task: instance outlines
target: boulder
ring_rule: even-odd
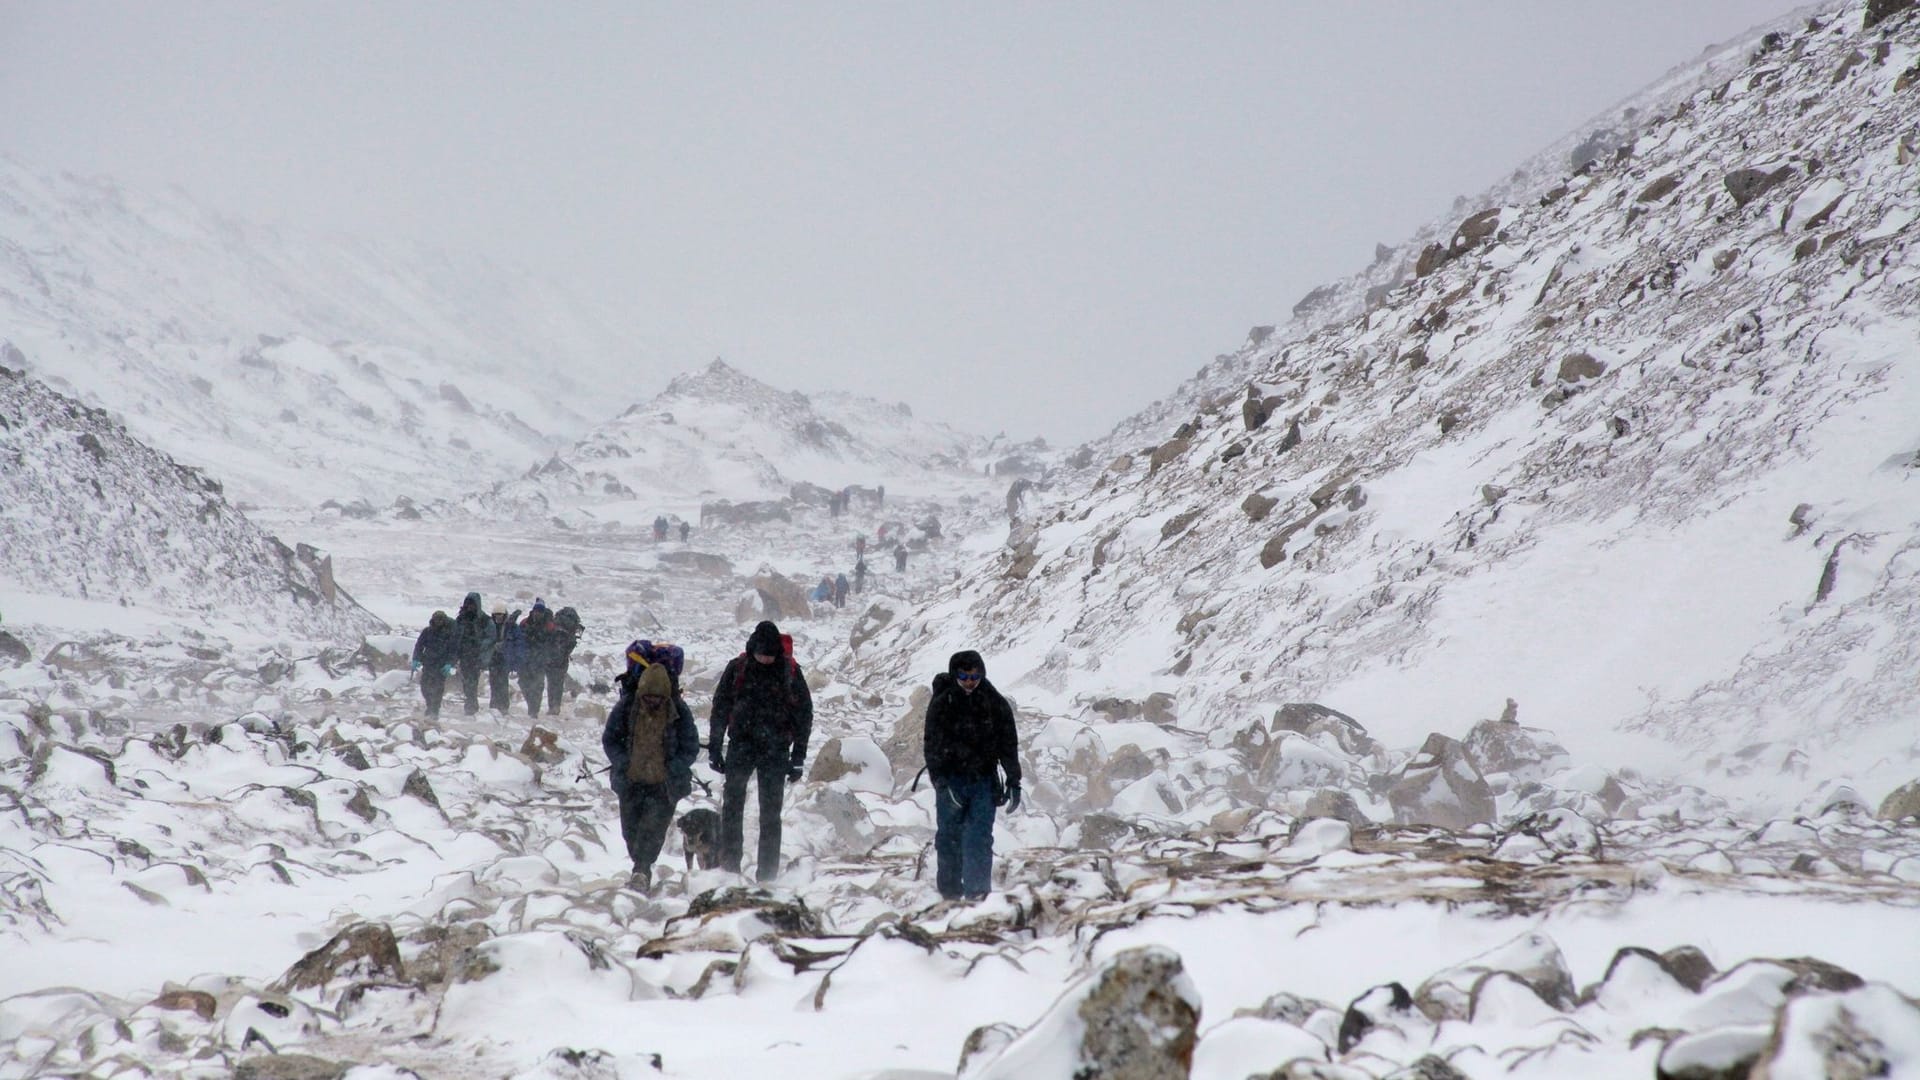
[[[1557,377],[1561,382],[1571,384],[1600,377],[1606,370],[1606,364],[1586,352],[1570,354],[1564,358],[1558,368]]]
[[[809,588],[773,570],[766,569],[755,575],[749,582],[759,596],[762,618],[770,620],[805,619],[812,617],[812,609],[808,598]]]
[[[1648,184],[1638,195],[1636,201],[1641,202],[1659,202],[1677,190],[1682,182],[1677,174],[1669,174],[1660,177]]]
[[[1021,1080],[1041,1076],[1080,1076],[1114,1080],[1187,1080],[1191,1072],[1201,1010],[1199,996],[1177,953],[1158,945],[1126,949],[1108,960],[1093,977],[1069,989],[1040,1019],[979,1070],[968,1074],[970,1080]]]
[[[404,981],[405,975],[396,940],[390,928],[383,923],[356,923],[343,930],[319,948],[308,953],[293,965],[275,985],[276,989],[288,992],[324,988],[339,981]]]
[[[1325,735],[1332,738],[1345,753],[1356,756],[1373,754],[1379,747],[1357,720],[1341,712],[1316,703],[1286,703],[1276,711],[1271,724],[1274,731],[1293,731],[1312,737]]]
[[[1800,1077],[1857,1078],[1920,1076],[1920,1002],[1883,983],[1873,983],[1842,993],[1794,997],[1783,1006],[1771,1034],[1747,1077],[1751,1080],[1788,1080]]]
[[[1154,449],[1149,458],[1149,475],[1152,475],[1168,464],[1179,459],[1189,450],[1191,443],[1190,438],[1174,438]]]
[[[1867,0],[1863,21],[1863,29],[1871,29],[1883,21],[1901,12],[1913,9],[1920,0]]]
[[[1343,1055],[1349,1052],[1371,1032],[1378,1028],[1401,1030],[1421,1022],[1422,1018],[1415,1009],[1412,997],[1400,983],[1392,982],[1371,988],[1352,1001],[1344,1012],[1338,1033],[1337,1049]]]
[[[930,687],[924,684],[915,687],[909,698],[907,711],[895,724],[893,732],[881,745],[881,749],[891,764],[896,777],[910,777],[924,765],[925,710],[931,695]]]
[[[538,725],[534,725],[520,747],[520,755],[539,764],[548,765],[556,764],[564,760],[566,751],[560,746],[558,733]]]
[[[1373,824],[1352,796],[1345,791],[1333,788],[1321,788],[1311,795],[1301,813],[1302,818],[1328,818],[1340,820],[1355,828],[1367,827]]]
[[[1251,522],[1262,522],[1269,514],[1274,507],[1278,505],[1278,500],[1256,492],[1246,497],[1242,504],[1242,510]]]
[[[1770,171],[1748,168],[1735,170],[1723,176],[1723,185],[1738,207],[1743,207],[1793,176],[1793,169],[1783,166]]]
[[[1768,1040],[1768,1028],[1764,1025],[1732,1025],[1683,1034],[1668,1042],[1657,1057],[1655,1080],[1748,1080]]]
[[[897,614],[894,608],[883,602],[876,602],[869,605],[856,621],[849,634],[849,644],[852,649],[857,651],[892,623]]]
[[[893,768],[890,760],[881,746],[868,737],[844,736],[830,739],[815,756],[807,777],[808,782],[826,784],[838,782],[850,789],[890,794],[893,787]]]
[[[0,629],[0,661],[18,665],[27,664],[31,659],[31,651],[20,639],[5,631]]]
[[[1555,941],[1540,933],[1529,933],[1428,978],[1413,994],[1414,1005],[1433,1022],[1469,1019],[1474,985],[1491,974],[1508,974],[1521,981],[1548,1005],[1564,1011],[1577,1006],[1577,996],[1571,973]]]
[[[293,1053],[283,1054],[275,1053],[246,1058],[234,1064],[232,1075],[235,1080],[340,1080],[353,1065],[310,1055]]]
[[[1394,778],[1388,790],[1388,799],[1398,823],[1428,825],[1457,830],[1494,822],[1496,816],[1495,795],[1461,742],[1434,732]]]
[[[1477,723],[1469,732],[1464,742],[1465,750],[1482,773],[1506,773],[1523,780],[1541,780],[1567,767],[1569,760],[1568,752],[1551,733],[1540,729],[1523,727],[1515,721],[1494,720]]]
[[[1880,804],[1877,815],[1880,819],[1888,821],[1902,821],[1914,818],[1920,818],[1920,779],[1916,779],[1894,790]]]

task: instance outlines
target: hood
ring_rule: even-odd
[[[429,625],[436,627],[443,627],[451,623],[451,619],[446,612],[440,610],[434,612],[430,618]]]
[[[670,701],[672,697],[672,685],[670,676],[665,666],[661,664],[654,664],[643,669],[639,675],[634,691],[636,701],[644,695],[656,695]]]
[[[468,592],[461,605],[460,610],[461,615],[478,614],[482,609],[482,597],[478,592]]]
[[[979,670],[983,676],[983,682],[986,674],[985,664],[981,654],[973,650],[961,650],[950,657],[947,673],[951,676],[961,670]]]
[[[780,657],[784,652],[780,632],[776,624],[770,621],[760,621],[753,630],[747,642],[746,650],[749,654],[762,653]]]

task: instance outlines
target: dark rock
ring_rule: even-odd
[[[539,764],[548,765],[558,764],[565,759],[565,751],[560,744],[558,733],[538,725],[534,725],[523,742],[519,751],[522,756]]]
[[[1338,289],[1336,285],[1329,284],[1314,288],[1292,307],[1291,312],[1295,318],[1300,318],[1328,304],[1338,296]],[[1253,341],[1249,341],[1256,346],[1265,340]]]
[[[1088,850],[1106,850],[1120,842],[1131,838],[1134,834],[1134,828],[1129,822],[1115,815],[1104,813],[1090,813],[1081,818],[1080,848]]]
[[[1655,1080],[1748,1080],[1768,1041],[1764,1029],[1735,1026],[1709,1029],[1682,1034],[1667,1042],[1657,1058]]]
[[[1335,788],[1321,788],[1309,797],[1302,812],[1303,819],[1328,818],[1344,821],[1355,829],[1368,827],[1374,824],[1361,809],[1355,799],[1348,792]]]
[[[1289,992],[1281,992],[1270,996],[1257,1007],[1237,1009],[1234,1018],[1251,1017],[1290,1024],[1297,1027],[1304,1025],[1309,1018],[1322,1011],[1334,1011],[1333,1006],[1317,999],[1305,998]]]
[[[1416,277],[1425,278],[1445,265],[1451,257],[1446,247],[1436,241],[1428,245],[1423,249],[1415,264]]]
[[[1700,991],[1716,974],[1715,966],[1699,948],[1689,945],[1674,947],[1661,954],[1659,959],[1663,968],[1684,986],[1695,992]]]
[[[1637,195],[1636,202],[1660,202],[1679,188],[1681,181],[1677,174],[1668,174],[1653,181]]]
[[[416,768],[407,777],[403,785],[402,794],[414,797],[438,810],[443,809],[428,779],[422,771]]]
[[[377,815],[377,810],[374,806],[365,788],[360,788],[355,793],[345,804],[345,808],[360,818],[365,822],[372,823]]]
[[[32,659],[30,649],[16,637],[4,630],[0,630],[0,660],[22,665],[28,663]]]
[[[1177,438],[1168,441],[1155,449],[1149,457],[1149,475],[1151,476],[1164,466],[1182,457],[1190,447],[1190,439]]]
[[[1801,1076],[1845,1080],[1911,1076],[1913,1033],[1920,1030],[1920,1002],[1883,983],[1876,982],[1832,998],[1817,998],[1789,1001],[1779,1014],[1772,1033],[1745,1080],[1787,1080]]]
[[[1248,334],[1248,344],[1254,347],[1262,345],[1273,336],[1276,328],[1271,325],[1252,326]]]
[[[998,1055],[1018,1037],[1020,1031],[1012,1024],[1002,1022],[977,1027],[968,1035],[961,1049],[956,1075],[966,1075],[973,1064],[990,1060]]]
[[[1562,360],[1557,373],[1558,379],[1564,383],[1577,383],[1585,380],[1597,378],[1606,371],[1606,364],[1586,352],[1569,354]]]
[[[1404,986],[1396,981],[1369,989],[1350,1003],[1344,1013],[1338,1034],[1337,1051],[1342,1054],[1348,1053],[1371,1031],[1382,1025],[1398,1026],[1399,1022],[1417,1020],[1412,998]]]
[[[334,749],[333,753],[341,762],[358,771],[365,771],[372,766],[359,745],[352,743],[347,743]]]
[[[1796,246],[1793,255],[1794,261],[1801,261],[1817,253],[1820,248],[1820,241],[1818,237],[1807,237]]]
[[[1456,258],[1478,246],[1494,234],[1498,227],[1501,214],[1500,208],[1492,208],[1475,214],[1463,221],[1452,238],[1450,257]]]
[[[1355,757],[1374,753],[1378,748],[1377,742],[1370,737],[1361,723],[1350,716],[1317,703],[1286,703],[1276,710],[1271,725],[1272,729],[1296,732],[1311,737],[1323,734],[1332,736],[1344,752]]]
[[[1498,485],[1488,484],[1481,487],[1481,496],[1486,505],[1494,505],[1507,496],[1509,489]]]
[[[405,975],[396,940],[390,928],[382,923],[357,923],[343,930],[321,947],[310,952],[292,966],[274,986],[288,992],[326,987],[337,980],[360,981],[405,981]]]
[[[821,931],[818,919],[801,900],[781,901],[763,890],[744,887],[731,887],[706,891],[696,897],[688,907],[687,918],[703,919],[716,915],[749,910],[780,933],[799,936],[817,935]]]
[[[1185,1080],[1190,1075],[1201,1010],[1179,955],[1163,947],[1149,946],[1124,950],[1109,960],[1076,1010],[1083,1026],[1079,1056],[1089,1075],[1108,1080]]]
[[[1792,167],[1782,166],[1771,171],[1749,168],[1735,170],[1723,176],[1723,185],[1738,207],[1743,207],[1793,176]]]
[[[1523,727],[1513,720],[1480,721],[1470,731],[1464,743],[1467,753],[1483,773],[1510,773],[1519,778],[1538,780],[1565,767],[1569,761],[1568,752],[1551,733],[1541,729]]]
[[[1278,500],[1256,493],[1249,495],[1240,506],[1250,521],[1257,522],[1264,521],[1274,507],[1278,505]]]
[[[1434,732],[1394,779],[1386,792],[1397,821],[1403,824],[1422,824],[1457,830],[1494,822],[1496,810],[1493,792],[1462,743]]]

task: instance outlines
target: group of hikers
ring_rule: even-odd
[[[652,532],[655,542],[665,542],[668,538],[671,523],[665,515],[657,515],[652,524]],[[689,540],[691,527],[687,521],[681,520],[678,525],[678,537],[683,544]]]
[[[764,882],[779,875],[782,837],[781,809],[786,787],[802,778],[813,721],[812,698],[801,667],[792,654],[792,639],[769,620],[754,627],[742,652],[727,663],[714,688],[707,730],[708,765],[724,779],[714,862],[722,869],[739,874],[743,862],[745,805],[750,781],[755,785],[759,811],[756,877]],[[923,750],[935,797],[936,885],[943,900],[981,900],[991,888],[992,829],[998,807],[1018,808],[1021,776],[1012,708],[986,678],[984,661],[976,651],[954,653],[946,671],[935,678],[927,710]],[[632,869],[629,884],[643,891],[651,889],[653,870],[680,800],[690,795],[701,745],[695,720],[679,686],[684,655],[677,646],[641,640],[629,645],[617,703],[608,715],[601,737]]]
[[[836,608],[844,608],[849,594],[864,592],[869,569],[864,557],[868,546],[865,533],[857,536],[854,544],[856,555],[853,578],[850,583],[846,573],[824,574],[809,595],[813,603],[830,603]],[[904,543],[896,541],[892,550],[896,572],[904,573],[907,567],[908,551]]]
[[[454,617],[436,610],[414,644],[411,667],[417,675],[428,718],[438,718],[448,679],[458,671],[467,716],[480,711],[480,675],[487,673],[490,710],[506,713],[511,707],[511,676],[517,674],[530,717],[539,717],[543,700],[549,714],[559,712],[571,657],[583,628],[574,607],[562,607],[556,614],[537,596],[523,618],[520,610],[509,613],[504,603],[496,602],[490,612],[483,611],[480,593],[468,592]]]

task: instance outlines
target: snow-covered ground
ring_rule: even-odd
[[[29,288],[34,372],[125,415],[125,427],[34,382],[10,387],[0,453],[12,453],[0,580],[0,1076],[820,1077],[1528,1078],[1920,1076],[1920,713],[1915,713],[1915,292],[1912,109],[1920,80],[1920,14],[1863,35],[1852,5],[1715,54],[1649,90],[1629,147],[1573,178],[1527,172],[1421,274],[1367,301],[1365,274],[1323,301],[1339,321],[1249,343],[1105,442],[1072,455],[920,425],[904,410],[829,390],[774,389],[716,363],[652,397],[554,399],[557,432],[452,445],[464,408],[499,421],[539,376],[492,357],[448,396],[431,326],[394,334],[378,272],[295,276],[344,285],[428,406],[340,399],[345,454],[297,439],[276,460],[256,421],[281,401],[366,377],[361,347],[297,336],[232,355],[243,422],[208,424],[179,355],[106,332],[182,304],[192,339],[273,304],[182,299],[149,259],[89,287],[84,253],[109,242],[249,267],[246,238],[98,189],[59,287]],[[673,833],[650,895],[633,891],[597,741],[621,647],[634,636],[681,642],[696,716],[755,620],[776,612],[815,688],[809,775],[787,795],[785,865],[769,889],[688,865]],[[997,822],[995,894],[977,905],[940,904],[930,882],[931,791],[915,781],[926,686],[952,649],[972,646],[1018,708],[1027,804]],[[422,714],[404,662],[414,631],[469,590],[523,609],[537,596],[587,621],[561,716]],[[805,598],[883,526],[911,547],[904,573],[876,541],[866,590],[841,610]],[[49,232],[8,273],[61,249],[50,205],[82,203],[8,170],[12,213]],[[360,606],[315,622],[280,593],[321,587],[321,565]],[[241,514],[217,486],[226,459],[268,505]],[[414,480],[387,437],[452,448]],[[1789,169],[1736,208],[1731,168]],[[285,495],[295,484],[367,500],[337,507]],[[109,357],[133,378],[109,389],[88,358]],[[646,525],[663,513],[692,532],[657,542]],[[400,310],[442,310],[395,284]],[[821,496],[859,486],[845,518]],[[288,557],[263,529],[313,545]]]

